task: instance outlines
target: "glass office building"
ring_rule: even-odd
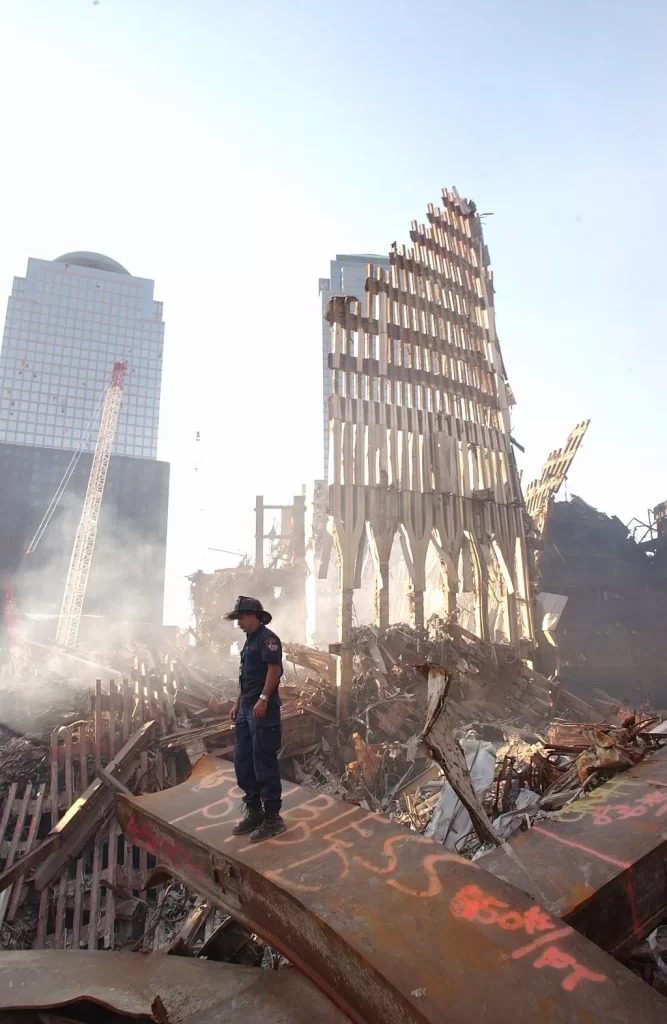
[[[110,621],[162,623],[170,465],[156,461],[164,331],[161,302],[155,302],[153,281],[130,275],[118,262],[96,253],[75,252],[51,261],[30,258],[25,278],[15,277],[8,304],[0,360],[0,582],[12,582],[21,612],[57,617],[90,471],[105,389],[116,361],[128,362],[121,407],[102,505],[84,612]],[[60,483],[77,447],[84,450],[36,553],[25,558],[25,552]]]
[[[153,281],[132,276],[119,263],[96,253],[76,252],[51,261],[30,258],[25,278],[16,277],[8,304],[0,361],[0,442],[76,449],[88,434],[87,450],[94,448],[103,394],[115,361],[127,360],[128,369],[114,447],[114,454],[156,459],[164,330],[161,302],[153,301]]]

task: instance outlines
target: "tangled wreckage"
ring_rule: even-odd
[[[178,649],[114,651],[111,669],[91,685],[51,679],[37,659],[2,678],[0,700],[0,1013],[13,1021],[48,1021],[141,1018],[165,1023],[223,1021],[477,1022],[487,1009],[506,1019],[566,1022],[664,1020],[667,991],[667,882],[664,871],[667,802],[667,712],[660,710],[661,620],[631,596],[649,591],[659,604],[663,538],[659,509],[640,544],[583,502],[553,503],[587,428],[582,422],[522,495],[508,419],[512,400],[495,331],[492,280],[475,205],[445,191],[442,208],[429,207],[428,227],[412,223],[412,249],[393,248],[389,270],[369,268],[365,297],[334,296],[326,311],[332,338],[331,475],[283,508],[256,502],[256,562],[192,578],[193,642]],[[240,593],[252,593],[275,609],[276,630],[284,637],[283,744],[280,755],[287,832],[257,847],[231,834],[240,799],[231,762],[234,726],[228,717],[237,686],[232,627],[220,618]],[[606,660],[621,637],[647,627],[653,642],[614,672]],[[594,612],[585,612],[583,545],[596,565]],[[280,519],[267,533],[265,516],[273,509]]]

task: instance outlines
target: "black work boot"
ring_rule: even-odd
[[[255,831],[262,825],[265,819],[265,813],[261,806],[257,806],[246,804],[244,817],[233,826],[232,835],[243,835]]]
[[[249,841],[255,843],[263,841],[278,835],[285,831],[287,826],[279,813],[274,811],[266,811],[263,822],[250,834]]]

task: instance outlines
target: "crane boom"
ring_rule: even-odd
[[[121,403],[127,363],[118,361],[114,365],[107,389],[86,493],[81,516],[74,543],[56,635],[56,643],[70,648],[76,644],[95,543],[101,505]]]

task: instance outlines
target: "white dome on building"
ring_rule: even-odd
[[[129,275],[129,272],[124,267],[114,260],[101,254],[83,251],[78,251],[65,254],[57,258],[54,262],[66,263],[78,266],[110,272],[119,273]]]

